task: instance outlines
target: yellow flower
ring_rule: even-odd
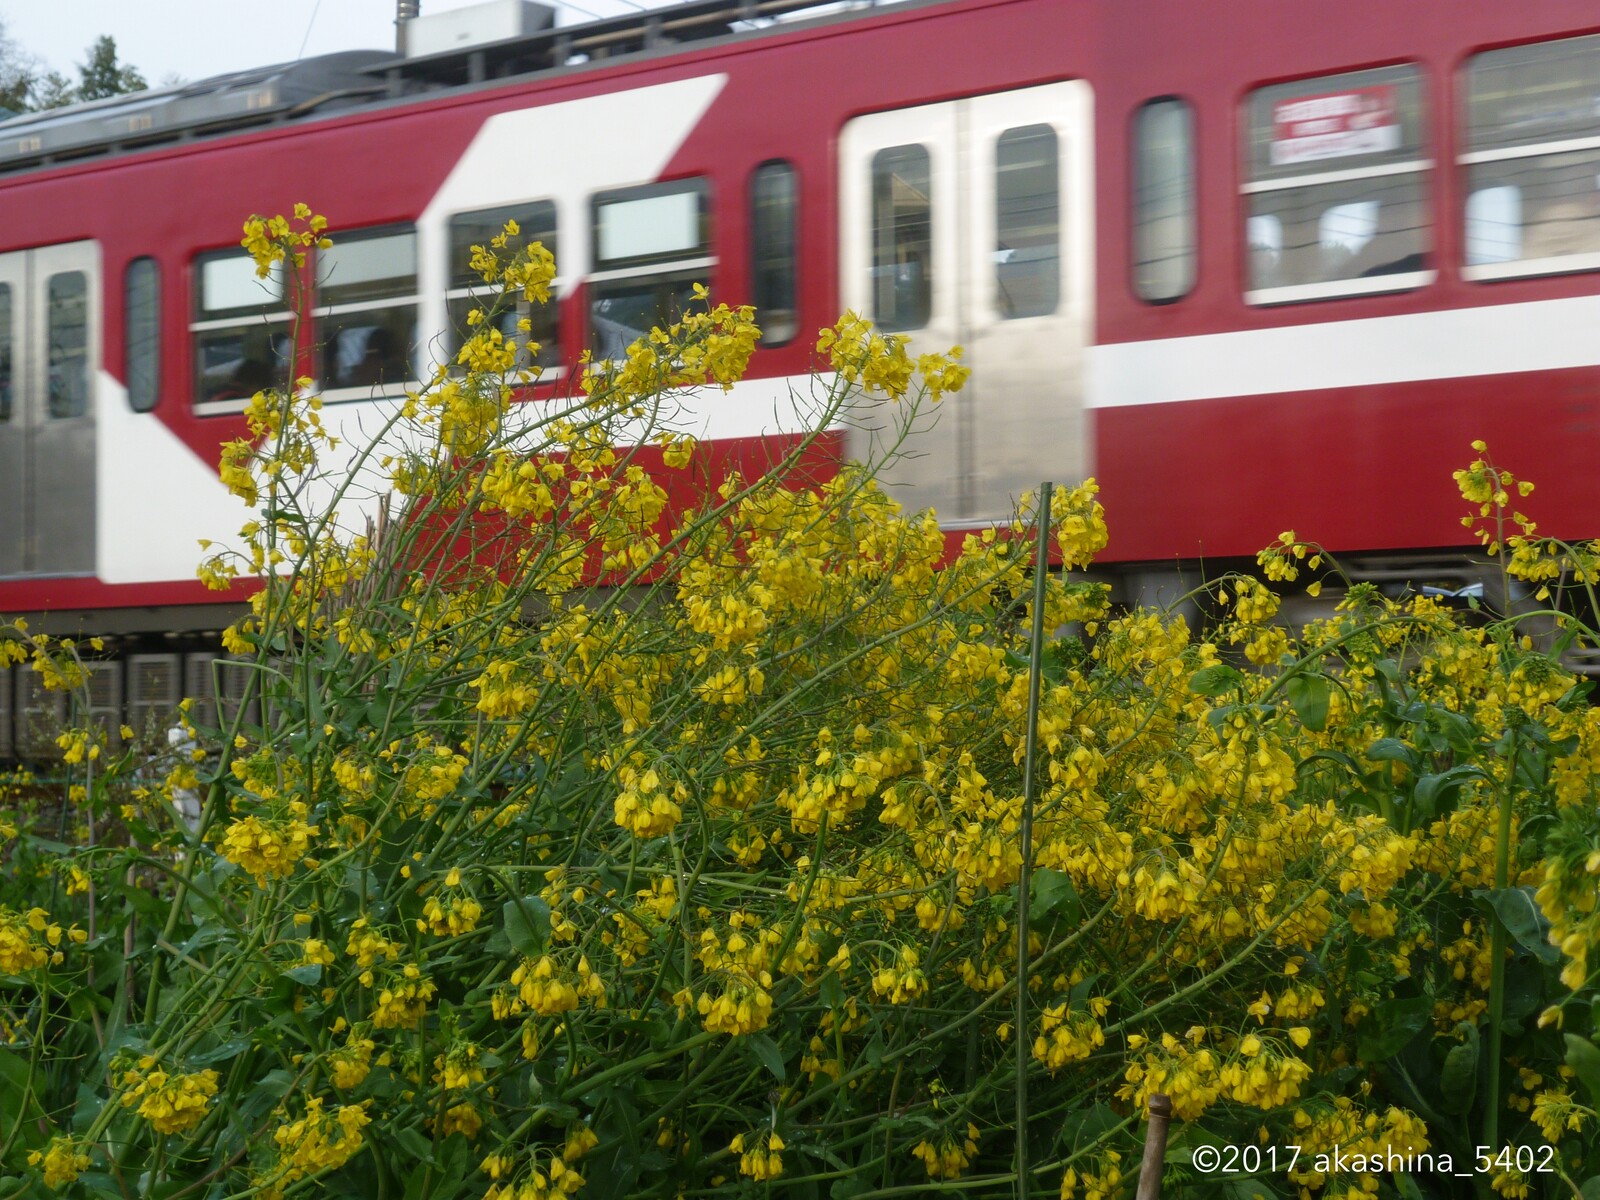
[[[59,1189],[77,1180],[81,1172],[87,1170],[91,1161],[87,1146],[81,1141],[70,1136],[57,1136],[52,1138],[44,1150],[30,1152],[28,1160],[29,1166],[42,1167],[44,1184],[53,1189]]]

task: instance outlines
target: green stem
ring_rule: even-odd
[[[1488,1073],[1484,1127],[1485,1144],[1494,1152],[1500,1145],[1500,1116],[1503,1103],[1500,1093],[1505,992],[1505,959],[1507,947],[1507,931],[1502,921],[1496,917],[1492,919],[1491,964],[1488,1041]],[[1504,787],[1501,792],[1496,846],[1495,887],[1498,892],[1508,887],[1510,847],[1514,809],[1513,801],[1518,755],[1519,736],[1513,728]]]

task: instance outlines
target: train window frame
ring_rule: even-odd
[[[993,274],[990,281],[993,286],[993,314],[997,320],[1008,321],[1052,316],[1059,311],[1063,293],[1061,150],[1061,133],[1047,121],[1004,128],[994,140],[993,148],[994,244]],[[1047,174],[1051,184],[1050,201],[1052,219],[1049,223],[1054,270],[1049,279],[1049,290],[1040,294],[1048,303],[1016,309],[1000,302],[1007,293],[1005,268],[1014,265],[1014,260],[999,257],[1020,248],[1001,245],[1008,235],[1029,227],[1024,223],[1014,223],[1007,227],[1007,202],[1002,185],[1004,170],[1022,168],[1022,162],[1002,163],[1003,151],[1008,144],[1015,146],[1027,139],[1039,138],[1043,132],[1049,134],[1051,153]]]
[[[1534,206],[1518,174],[1499,175],[1523,163],[1533,168],[1541,160],[1576,177],[1595,178],[1600,172],[1600,112],[1593,111],[1593,85],[1600,82],[1600,32],[1484,48],[1465,58],[1459,72],[1461,150],[1456,157],[1461,199],[1461,278],[1476,282],[1600,271],[1600,183],[1586,198],[1588,212],[1574,218],[1574,211],[1585,206],[1563,192]],[[1491,71],[1510,73],[1533,64],[1541,82],[1540,96],[1554,106],[1543,118],[1536,112],[1521,117],[1516,132],[1479,115],[1485,108],[1493,116],[1495,99],[1516,92],[1491,92],[1479,82]],[[1473,245],[1485,236],[1473,228],[1484,219],[1471,211],[1482,196],[1508,190],[1513,193],[1518,256],[1473,262]],[[1585,233],[1595,248],[1523,256],[1532,231],[1559,242],[1563,234]],[[1570,128],[1581,107],[1560,106],[1562,84],[1580,96],[1586,81],[1591,92],[1588,120]],[[1553,58],[1576,57],[1590,68],[1554,85]],[[1579,56],[1562,53],[1582,47]]]
[[[1430,146],[1429,77],[1422,63],[1409,61],[1277,81],[1247,89],[1238,107],[1241,141],[1241,221],[1245,302],[1256,307],[1411,291],[1433,284],[1439,274],[1431,259],[1437,251],[1434,172],[1437,165]],[[1418,249],[1390,262],[1378,262],[1361,272],[1307,281],[1259,284],[1256,250],[1251,238],[1277,221],[1276,254],[1284,258],[1281,217],[1257,210],[1257,198],[1342,188],[1376,179],[1415,182],[1414,199],[1402,199],[1391,211],[1411,203],[1418,215]],[[1378,237],[1407,232],[1374,226],[1371,230],[1353,232],[1339,242],[1355,264]],[[1369,112],[1380,113],[1383,104],[1392,105],[1393,121],[1375,125],[1358,108],[1344,129],[1350,103],[1364,91]],[[1284,117],[1282,105],[1341,100],[1309,114]],[[1329,211],[1370,198],[1364,193],[1330,201]],[[1332,246],[1320,242],[1314,247],[1304,242],[1290,250],[1315,251],[1324,259]],[[1282,124],[1304,125],[1310,131],[1279,138]],[[1354,165],[1323,167],[1325,162],[1354,158],[1365,160]],[[1310,144],[1315,137],[1342,137],[1345,141]],[[1330,121],[1339,127],[1324,131],[1315,127]],[[1371,95],[1382,88],[1394,93],[1386,98]],[[1414,266],[1387,269],[1417,258]]]
[[[262,331],[268,356],[277,356],[283,344],[291,335],[292,317],[287,294],[290,277],[280,264],[261,277],[250,254],[236,245],[197,252],[189,262],[190,308],[189,335],[189,398],[192,411],[201,416],[242,413],[255,389],[255,378],[244,370],[251,360],[242,357],[234,380],[227,380],[209,397],[200,396],[207,374],[203,364],[206,335]],[[253,280],[268,299],[254,304],[206,304],[208,269],[213,263],[235,266],[242,279]],[[279,368],[267,361],[260,388],[287,381],[272,376]],[[250,351],[241,346],[241,355]]]
[[[695,284],[711,287],[717,262],[712,241],[712,187],[708,176],[690,176],[648,184],[602,190],[590,196],[591,269],[586,277],[585,314],[585,343],[595,360],[620,359],[633,339],[649,332],[621,322],[611,322],[598,311],[603,303],[626,302],[637,308],[643,292],[645,306],[655,309],[652,324],[672,317],[674,308],[680,311],[692,297]],[[608,254],[606,215],[611,206],[640,202],[646,203],[680,195],[693,197],[694,227],[687,242],[651,250]],[[602,336],[602,323],[616,324],[621,332]]]
[[[12,419],[13,372],[17,356],[14,352],[15,323],[13,315],[15,304],[12,287],[9,282],[0,282],[0,425],[9,424]]]
[[[124,372],[129,408],[136,413],[147,413],[155,410],[159,397],[160,369],[160,306],[161,280],[159,263],[153,256],[141,256],[130,261],[124,271]]]
[[[330,404],[400,395],[419,384],[418,348],[421,340],[420,241],[415,223],[387,223],[343,231],[331,248],[318,251],[315,261],[315,288],[310,316],[317,378],[322,400]],[[342,282],[334,278],[338,259],[369,243],[396,239],[409,239],[410,273],[376,275]],[[363,329],[368,331],[367,339],[355,339],[355,352],[364,352],[362,360],[346,368],[353,373],[371,373],[367,360],[373,357],[372,337],[381,330],[394,345],[387,357],[401,359],[399,375],[391,378],[378,363],[378,372],[357,382],[346,382],[328,371],[329,355],[346,356],[338,335]],[[329,339],[329,323],[343,317],[410,312],[410,328],[398,331],[383,323],[332,330],[335,336]],[[402,287],[382,287],[384,281],[402,280]],[[347,298],[342,293],[346,288],[359,290]],[[367,294],[376,284],[378,295]]]
[[[767,159],[752,169],[747,194],[749,209],[749,285],[751,301],[756,308],[756,320],[762,330],[761,343],[766,349],[790,344],[799,332],[799,289],[800,173],[792,161],[785,159]],[[761,192],[763,181],[777,178],[788,184],[788,196],[777,198],[775,205],[763,203]],[[775,271],[779,281],[773,288],[781,300],[786,289],[788,305],[769,303],[764,271],[768,276]],[[773,208],[786,205],[770,226],[764,219]],[[787,289],[781,280],[787,268]]]
[[[1173,93],[1145,99],[1134,111],[1129,129],[1129,283],[1137,299],[1154,306],[1176,303],[1191,294],[1198,283],[1199,267],[1197,119],[1193,101]],[[1150,139],[1146,129],[1149,120],[1176,109],[1182,120],[1179,150],[1182,160],[1175,173],[1183,190],[1176,215],[1165,210],[1156,211],[1156,204],[1140,198],[1146,184]],[[1181,225],[1173,257],[1179,261],[1179,285],[1169,290],[1158,290],[1152,283],[1155,271],[1141,273],[1147,264],[1167,261],[1154,258],[1149,231],[1159,221],[1175,219]]]
[[[923,142],[910,142],[877,148],[869,165],[870,244],[869,269],[872,321],[884,332],[909,333],[926,328],[932,319],[934,299],[934,258],[933,151]],[[908,150],[920,156],[926,177],[924,214],[910,222],[902,221],[899,210],[892,211],[887,241],[882,235],[886,227],[883,217],[884,187],[888,187],[888,200],[893,208],[892,185],[894,166],[889,156]],[[902,323],[899,316],[901,283],[908,285],[914,308],[910,315],[911,323]],[[926,229],[921,238],[900,236],[903,229],[913,229],[918,224]],[[912,251],[920,251],[920,274],[907,269],[919,265],[908,257]],[[894,309],[886,315],[884,301],[891,293],[894,298]],[[891,173],[887,177],[882,174],[885,164]],[[883,273],[892,267],[893,277]],[[886,251],[893,253],[893,262],[886,255]]]
[[[487,310],[494,304],[489,285],[470,266],[470,246],[487,242],[458,241],[458,229],[470,224],[499,233],[508,221],[515,220],[519,227],[517,247],[538,240],[554,256],[557,272],[550,285],[551,299],[541,306],[517,297],[502,315],[502,334],[523,344],[529,337],[541,346],[535,362],[530,362],[525,352],[519,350],[518,366],[537,368],[543,381],[559,379],[564,373],[561,348],[560,291],[565,279],[561,271],[559,206],[552,198],[539,198],[450,214],[446,229],[447,252],[446,343],[452,364],[465,340],[466,313],[474,306]],[[523,334],[517,326],[524,318],[532,324],[531,333]]]

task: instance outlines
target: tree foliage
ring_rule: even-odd
[[[0,16],[0,108],[14,112],[42,111],[84,101],[90,101],[143,90],[149,85],[139,70],[120,61],[114,37],[101,35],[87,48],[85,61],[78,65],[76,83],[60,72],[46,68],[39,59],[16,41]]]

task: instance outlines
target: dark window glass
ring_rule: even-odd
[[[1191,105],[1180,99],[1168,98],[1147,102],[1138,111],[1134,122],[1132,243],[1134,292],[1150,302],[1172,301],[1186,295],[1193,286],[1196,273],[1196,227],[1194,121]]]
[[[995,155],[996,222],[995,263],[998,312],[1004,320],[1047,315],[1056,311],[1060,295],[1060,214],[1058,137],[1050,125],[1032,125],[1006,130],[997,141]]]
[[[414,229],[389,229],[350,232],[317,256],[318,303],[315,325],[320,358],[320,379],[327,390],[398,388],[417,379],[413,362],[413,350],[417,340],[417,247]]]
[[[159,376],[159,269],[153,258],[145,257],[130,262],[125,275],[124,310],[126,358],[126,379],[129,405],[136,412],[150,412],[157,404]]]
[[[475,307],[489,314],[496,306],[496,296],[471,263],[473,246],[486,246],[504,231],[508,222],[514,221],[520,231],[507,240],[507,249],[514,251],[537,241],[558,257],[556,205],[543,200],[452,216],[450,223],[450,287],[448,299],[453,351],[461,346],[468,328],[467,316]],[[530,303],[519,296],[505,298],[495,319],[505,337],[525,344],[529,338],[540,346],[535,362],[541,369],[560,366],[558,301],[553,287],[551,300],[545,304]],[[518,327],[523,319],[530,323],[530,332],[524,334]]]
[[[11,420],[12,399],[12,342],[12,294],[10,285],[0,283],[0,424]]]
[[[628,346],[657,326],[669,325],[693,303],[693,285],[711,283],[709,188],[702,178],[608,192],[594,199],[594,241],[596,270],[588,282],[589,342],[593,354],[600,359],[624,357]]]
[[[48,413],[53,420],[81,417],[87,413],[89,370],[87,278],[83,272],[68,272],[51,276],[47,286],[48,306],[47,327]]]
[[[1251,93],[1245,104],[1248,277],[1254,303],[1304,300],[1418,286],[1418,273],[1427,269],[1432,238],[1426,191],[1427,158],[1421,72],[1415,66],[1405,65],[1271,85]]]
[[[797,176],[793,165],[786,162],[774,162],[761,165],[753,175],[751,190],[751,293],[765,345],[777,345],[790,341],[797,331],[797,244],[796,237],[798,202]]]
[[[1600,34],[1512,47],[1476,55],[1467,68],[1468,151],[1460,159],[1466,169],[1465,254],[1470,276],[1489,278],[1600,268],[1600,53]]]
[[[194,291],[194,315],[190,328],[193,362],[192,401],[200,413],[238,411],[255,392],[286,383],[292,374],[289,350],[289,318],[285,303],[285,278],[279,269],[259,278],[253,258],[238,248],[204,254],[195,260],[191,278]]]
[[[871,270],[874,322],[885,331],[908,331],[926,326],[932,309],[931,170],[928,150],[920,145],[906,145],[881,149],[872,160],[872,253]]]
[[[589,289],[591,348],[596,359],[619,359],[625,357],[628,346],[649,334],[652,327],[675,322],[693,301],[694,285],[703,281],[704,271],[682,274],[661,274],[593,282]]]

